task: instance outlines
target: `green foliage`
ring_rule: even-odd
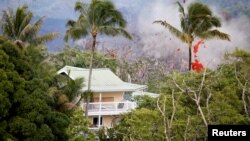
[[[127,114],[123,115],[123,117],[118,126],[113,129],[115,129],[114,134],[115,132],[115,136],[122,136],[125,141],[133,140],[137,141],[142,140],[150,141],[148,140],[163,140],[163,129],[161,125],[162,124],[160,116],[158,112],[154,110],[150,110],[142,108],[131,112]]]
[[[46,79],[44,80],[37,70],[32,66],[36,66],[29,57],[25,55],[26,51],[19,48],[11,43],[7,41],[0,44],[0,58],[2,58],[0,66],[0,74],[1,79],[0,84],[0,135],[1,139],[6,140],[12,139],[13,140],[20,140],[18,139],[27,140],[67,140],[67,136],[65,132],[65,128],[69,125],[69,120],[67,116],[61,113],[55,112],[52,106],[53,100],[47,95],[47,91],[50,86],[51,85],[47,83]]]
[[[10,40],[14,41],[18,46],[22,47],[25,45],[29,44],[36,45],[40,44],[45,43],[52,40],[58,36],[60,34],[56,33],[49,33],[41,36],[37,36],[40,31],[41,26],[45,18],[46,17],[43,17],[34,22],[34,24],[30,24],[33,18],[33,12],[29,11],[27,6],[25,4],[24,6],[18,7],[15,11],[12,9],[4,10],[3,13],[1,25],[1,28],[3,32],[3,35]]]
[[[139,108],[144,108],[148,109],[153,110],[157,108],[156,105],[156,99],[146,95],[144,96],[136,96],[134,99],[138,105],[137,109],[138,108],[141,109]]]
[[[94,94],[94,92],[90,90],[85,91],[82,95],[84,96],[82,96],[86,102],[87,99],[92,99]]]
[[[107,128],[103,127],[99,129],[98,132],[98,136],[100,141],[123,141],[123,137],[117,133],[117,130],[113,128]]]
[[[66,32],[65,38],[66,42],[70,37],[74,40],[84,37],[89,34],[95,38],[97,34],[102,34],[112,36],[122,35],[123,36],[130,39],[132,38],[129,34],[124,28],[126,27],[126,22],[124,18],[123,17],[121,12],[117,10],[113,3],[110,1],[95,0],[91,0],[90,4],[83,3],[79,1],[75,3],[75,11],[79,12],[80,14],[77,20],[78,21],[71,20],[70,19],[66,25],[69,28]]]
[[[75,103],[77,97],[81,96],[82,92],[80,91],[83,85],[83,79],[81,78],[74,80],[71,79],[67,77],[65,79],[65,76],[57,75],[58,76],[54,77],[55,85],[49,88],[48,91],[48,96],[50,96],[53,100],[53,104],[56,110],[62,112],[66,114],[71,115],[73,110],[77,107],[76,102]]]
[[[63,86],[63,91],[65,94],[69,99],[69,101],[70,101],[74,100],[72,99],[80,95],[81,93],[81,91],[80,91],[83,86],[83,79],[79,78],[80,79],[76,79],[74,80],[68,79],[67,84],[64,88]]]
[[[249,125],[249,101],[250,87],[249,83],[250,78],[249,74],[250,58],[250,53],[239,49],[234,52],[226,55],[227,62],[221,65],[215,70],[206,70],[203,72],[198,73],[194,72],[184,72],[186,73],[174,72],[166,75],[162,81],[154,81],[159,85],[161,93],[159,99],[155,99],[147,97],[139,97],[135,99],[138,101],[138,108],[130,113],[123,114],[120,124],[116,125],[114,133],[118,136],[122,136],[123,140],[166,140],[166,136],[172,140],[205,140],[207,135],[207,128],[205,121],[209,124],[238,124]],[[156,123],[157,127],[155,132],[151,131],[153,123]],[[150,137],[154,132],[156,137]],[[166,132],[163,131],[166,126]],[[202,116],[203,113],[204,119]]]
[[[85,117],[83,116],[84,112],[81,109],[77,108],[75,110],[70,118],[70,122],[71,121],[68,128],[67,129],[67,133],[69,137],[69,141],[94,141],[94,133],[92,133],[89,129],[88,131],[88,127],[90,124],[89,120]]]

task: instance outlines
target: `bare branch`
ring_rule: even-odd
[[[237,74],[236,65],[235,66],[235,77],[238,82],[239,83],[242,88],[243,86],[243,85],[241,81],[239,79]]]
[[[166,106],[166,96],[164,96],[163,109],[160,107],[159,103],[160,97],[158,97],[157,102],[157,106],[163,117],[164,131],[166,141],[170,141],[172,139],[168,137],[168,133],[167,126],[169,129],[169,122],[167,118],[166,117],[166,108],[165,110]]]
[[[180,91],[185,92],[185,90],[180,87],[176,82],[175,78],[173,76],[172,78],[175,85]]]
[[[159,104],[160,96],[159,96],[157,100],[157,104],[158,110],[162,113],[160,114],[164,115],[164,113],[161,108]]]
[[[236,64],[235,66],[235,77],[239,84],[242,89],[242,98],[244,109],[245,112],[249,120],[250,120],[249,117],[250,119],[249,115],[247,105],[245,98],[247,89],[248,80],[243,77],[245,80],[244,86],[243,84],[240,80],[237,74]]]
[[[202,80],[199,88],[198,101],[200,101],[201,94],[204,84],[206,74],[206,70],[207,70],[205,67],[205,71],[204,69]]]
[[[170,123],[169,127],[170,125],[170,129],[172,127],[172,123],[175,115],[176,109],[176,104],[174,96],[174,90],[172,90],[172,105],[173,109],[171,117]]]
[[[188,116],[187,122],[184,134],[184,141],[187,141],[187,138],[188,128],[190,121],[190,116]]]
[[[209,102],[212,96],[212,93],[210,91],[209,94],[206,100],[206,106],[208,114],[208,118],[210,114],[209,103]]]
[[[245,98],[246,93],[246,89],[248,82],[246,81],[243,87],[242,94],[242,98],[244,106],[244,109],[247,116],[249,119],[249,115],[247,105]]]

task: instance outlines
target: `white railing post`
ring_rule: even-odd
[[[118,109],[118,103],[116,102],[114,103],[115,109],[116,113]]]
[[[101,125],[101,114],[102,110],[101,112],[102,108],[102,93],[100,93],[99,96],[99,110],[98,123],[98,127],[102,126]]]

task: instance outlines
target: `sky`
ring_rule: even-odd
[[[34,15],[38,16],[42,16],[46,15],[48,18],[65,19],[74,18],[78,15],[74,12],[74,5],[77,0],[0,0],[1,5],[0,6],[1,11],[7,7],[15,8],[16,7],[25,4],[27,4],[34,14]],[[138,0],[113,0],[116,6],[120,8],[125,7],[138,7],[140,3],[151,3],[151,0],[142,0],[144,1]],[[79,0],[85,2],[90,0]],[[131,3],[133,3],[133,5],[131,6]],[[161,1],[163,0],[158,0]]]
[[[74,12],[73,8],[74,6],[74,1],[76,0],[0,0],[1,2],[1,10],[6,8],[7,7],[15,8],[16,7],[25,4],[27,4],[35,16],[42,16],[46,15],[49,18],[55,18],[62,19],[73,18],[75,13]]]
[[[127,29],[134,37],[133,41],[120,38],[100,37],[98,38],[100,49],[104,46],[110,48],[119,46],[120,47],[131,47],[138,56],[138,54],[156,58],[181,57],[185,60],[187,60],[188,50],[187,45],[183,43],[172,35],[163,27],[152,22],[156,20],[165,20],[176,27],[180,29],[179,14],[177,5],[175,4],[176,0],[113,0],[114,3],[120,11],[121,11],[128,22]],[[220,18],[222,22],[222,27],[218,30],[230,34],[231,38],[230,42],[218,40],[205,41],[205,43],[200,50],[198,55],[201,60],[206,66],[215,67],[223,60],[223,56],[225,52],[229,52],[238,47],[250,50],[249,44],[250,38],[250,30],[249,26],[250,22],[250,17],[245,15],[240,15],[227,21],[223,16],[222,8],[217,5],[209,5],[213,10],[214,14]],[[55,51],[64,46],[63,37],[66,29],[65,26],[66,21],[70,19],[76,19],[77,14],[74,10],[74,4],[76,0],[0,0],[0,11],[7,8],[7,7],[14,8],[23,4],[27,4],[36,17],[46,16],[47,18],[42,29],[42,33],[55,31],[61,33],[61,37],[48,45],[50,51]],[[90,38],[86,38],[75,43],[81,45],[87,42]],[[186,0],[185,7],[195,0]],[[250,0],[246,2],[246,6],[250,6]],[[81,0],[85,2],[89,0]],[[198,37],[195,42],[199,40]]]

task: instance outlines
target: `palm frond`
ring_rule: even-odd
[[[122,15],[122,13],[115,8],[114,4],[110,1],[96,0],[92,0],[88,5],[81,2],[77,2],[75,5],[75,10],[81,13],[76,21],[72,20],[68,21],[67,25],[68,29],[64,38],[65,42],[66,41],[70,38],[74,40],[78,39],[85,36],[90,33],[99,32],[102,34],[110,35],[112,36],[121,35],[129,39],[133,39],[132,38],[127,31],[125,31],[126,22]]]
[[[176,28],[165,21],[155,21],[152,23],[156,23],[160,24],[165,27],[174,35],[182,41],[186,43],[188,43],[192,41],[192,37],[189,35],[183,32],[182,32]]]
[[[42,23],[43,23],[45,18],[47,17],[44,16],[42,17],[36,21],[33,25],[31,30],[30,30],[29,34],[33,36],[34,35],[38,34],[39,30],[40,31]]]
[[[72,20],[70,20],[66,23],[66,27],[74,27],[76,23],[76,21]]]
[[[33,36],[30,34],[29,34],[33,27],[31,24],[29,24],[25,26],[19,35],[19,39],[21,40],[25,40],[30,38],[31,37]]]
[[[222,24],[221,23],[220,19],[218,17],[212,16],[210,19],[211,24],[216,27],[221,27]]]
[[[121,12],[114,9],[110,9],[108,10],[107,10],[105,15],[100,18],[100,20],[102,24],[102,25],[115,26],[124,27],[122,28],[126,27],[126,23],[127,24],[125,19],[123,17]]]
[[[219,31],[215,29],[216,30],[211,30],[198,34],[199,37],[205,39],[210,39],[217,38],[222,40],[226,40],[230,41],[230,35],[227,34]]]
[[[18,37],[19,35],[22,30],[22,24],[26,17],[28,16],[29,19],[31,17],[32,19],[33,15],[32,12],[28,11],[28,7],[27,5],[23,5],[25,6],[18,7],[15,14],[15,23],[14,21],[15,25],[15,33]]]
[[[193,33],[198,34],[209,30],[213,28],[214,27],[219,27],[221,26],[221,22],[220,21],[217,17],[209,16],[202,16],[204,17],[200,17],[196,19],[192,26],[193,26],[192,32],[195,32]]]
[[[39,19],[33,24],[30,23],[23,28],[19,36],[20,36],[20,39],[24,41],[29,41],[33,39],[37,35],[41,28],[41,26],[45,18],[45,16],[44,16]]]
[[[74,10],[79,12],[82,14],[80,15],[85,15],[86,17],[88,10],[88,5],[79,1],[78,0],[75,4]]]
[[[32,24],[31,23],[33,16],[32,12],[28,10],[28,6],[26,5],[19,7],[15,10],[15,12],[11,9],[10,9],[3,11],[3,19],[2,24],[3,35],[9,39],[16,42],[16,41],[26,43],[32,43],[37,44],[44,43],[53,39],[59,35],[56,33],[47,34],[43,36],[37,37],[38,34],[41,28],[41,26],[45,18],[46,17],[42,17],[36,21],[34,22],[36,23]]]
[[[3,25],[2,25],[4,36],[9,37],[7,38],[12,38],[16,39],[15,30],[14,15],[14,14],[12,9],[7,9],[9,10],[4,10],[3,12],[2,21]]]
[[[125,29],[117,27],[109,26],[102,26],[99,28],[99,32],[102,34],[104,34],[114,36],[120,35],[126,38],[131,40],[132,38],[132,37]]]
[[[79,15],[81,16],[79,16],[77,21],[71,20],[68,21],[66,25],[67,28],[68,26],[68,30],[67,30],[65,35],[64,37],[64,41],[66,41],[66,43],[69,39],[70,38],[74,40],[77,40],[88,35],[88,30],[90,27],[89,23],[85,16]]]
[[[51,41],[59,36],[59,33],[53,32],[51,33],[50,33],[43,35],[39,37],[35,37],[37,38],[31,40],[30,42],[35,45],[41,44]]]
[[[188,13],[189,17],[197,15],[212,15],[212,12],[207,5],[197,2],[193,2],[195,3],[191,3],[188,8]]]
[[[78,78],[80,79],[74,79],[76,80],[69,79],[66,86],[63,88],[63,91],[65,94],[69,99],[69,101],[72,101],[75,97],[80,95],[81,92],[80,91],[84,84],[83,85],[84,79],[82,78]]]
[[[181,16],[185,17],[185,13],[184,8],[178,0],[177,2],[176,2],[179,7],[179,12],[183,15]]]
[[[29,14],[28,12],[26,16],[25,14],[25,16],[22,20],[20,25],[18,33],[19,33],[19,37],[20,36],[23,29],[28,25],[29,25],[29,22],[30,24],[32,17],[33,19],[33,15],[30,11]]]
[[[88,32],[86,28],[78,26],[79,27],[73,27],[67,30],[65,35],[64,40],[67,41],[70,39],[68,38],[72,38],[73,40],[77,40],[81,38],[86,36],[87,34],[88,36]]]

